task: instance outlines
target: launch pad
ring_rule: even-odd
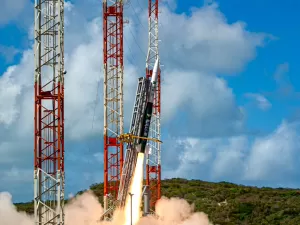
[[[139,77],[138,82],[129,131],[127,134],[123,132],[124,128],[123,109],[123,11],[123,5],[132,3],[118,0],[103,0],[103,40],[104,46],[103,50],[104,76],[104,182],[104,218],[108,219],[116,207],[123,208],[126,202],[131,181],[136,165],[138,152],[146,153],[145,182],[144,194],[150,199],[147,201],[150,210],[154,210],[155,204],[161,195],[160,187],[161,173],[161,130],[160,126],[161,106],[161,72],[159,67],[158,34],[158,14],[159,0],[148,0],[148,52],[146,60],[146,66],[145,77]],[[125,156],[123,152],[123,146],[126,150]]]
[[[154,68],[152,77],[150,81],[145,78],[139,78],[137,87],[132,116],[130,129],[129,131],[130,133],[121,134],[117,139],[123,144],[127,144],[125,160],[124,160],[121,179],[120,181],[118,195],[117,199],[109,209],[105,211],[101,218],[108,218],[113,212],[117,207],[122,209],[125,205],[127,197],[128,199],[129,188],[135,169],[137,160],[137,156],[139,152],[147,155],[152,153],[144,151],[146,150],[147,141],[152,141],[162,143],[162,141],[154,138],[148,137],[152,114],[152,110],[154,97],[157,83],[156,81],[159,68],[159,61],[157,58]],[[144,215],[150,214],[150,193],[149,186],[145,185],[143,189],[144,209]],[[107,195],[105,196],[103,201],[108,201]]]

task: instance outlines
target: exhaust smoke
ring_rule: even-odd
[[[140,196],[140,198],[133,199],[133,221],[138,225],[211,225],[206,214],[199,212],[194,212],[193,207],[187,203],[184,199],[173,198],[169,199],[164,197],[156,203],[156,217],[151,215],[144,217],[140,217],[141,213],[140,207],[142,195],[136,188],[143,184],[138,182],[141,175],[137,172],[134,174],[137,179],[133,179],[136,183],[133,182],[130,189],[136,196]],[[128,219],[128,212],[124,210],[124,212],[116,212],[112,221],[104,221],[98,222],[99,218],[103,214],[103,209],[96,196],[90,191],[88,191],[83,194],[72,199],[65,207],[65,225],[119,225],[126,224],[124,225],[130,224],[130,219]],[[18,212],[12,202],[12,196],[6,192],[2,192],[0,195],[0,225],[34,225],[33,217],[28,215],[23,212]],[[144,158],[143,154],[139,158]],[[137,163],[137,168],[140,166]]]

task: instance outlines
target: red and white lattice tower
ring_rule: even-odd
[[[123,165],[123,144],[118,141],[117,137],[123,133],[123,1],[117,0],[103,0],[103,53],[104,75],[104,210],[109,209],[117,198],[119,181]]]
[[[150,203],[150,207],[153,209],[157,200],[161,198],[161,143],[153,141],[148,141],[150,147],[150,151],[147,156],[146,163],[146,184],[149,186],[151,195]],[[158,23],[159,5],[158,7],[159,0],[149,0],[148,7],[148,51],[146,63],[146,78],[151,79],[153,69],[155,62],[159,57]],[[161,140],[161,129],[160,125],[161,111],[161,72],[158,68],[158,82],[154,100],[153,109],[153,115],[152,115],[150,128],[149,137],[150,138]]]
[[[64,0],[49,0],[45,1],[39,0],[35,0],[34,36],[35,40],[34,47],[34,59],[35,63],[34,78],[34,102],[35,106],[34,113],[34,216],[36,225],[64,225],[64,219],[64,141],[64,54]]]

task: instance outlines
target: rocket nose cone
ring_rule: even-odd
[[[152,74],[151,83],[152,83],[156,82],[157,78],[158,68],[159,63],[159,59],[157,58],[154,65]]]
[[[152,70],[156,71],[158,67],[159,63],[159,59],[157,58],[154,65],[154,69]]]

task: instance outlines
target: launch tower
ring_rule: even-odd
[[[122,172],[123,162],[123,144],[117,139],[123,132],[123,0],[103,0],[103,48],[104,80],[104,209],[105,211],[111,207],[117,198],[120,178]]]
[[[147,156],[146,163],[146,185],[148,185],[150,189],[150,206],[153,210],[157,200],[161,198],[161,142],[153,141],[154,139],[161,140],[161,129],[160,125],[161,111],[161,73],[160,68],[158,68],[157,87],[155,92],[151,122],[150,129],[149,138],[152,138],[152,140],[148,141],[150,147],[150,151]],[[148,0],[148,52],[146,62],[146,78],[151,80],[153,70],[156,60],[159,59],[158,19],[159,9],[159,0]]]
[[[64,0],[36,0],[34,11],[34,60],[35,64],[34,77],[34,155],[34,216],[36,225],[64,225],[64,124],[64,29]]]

